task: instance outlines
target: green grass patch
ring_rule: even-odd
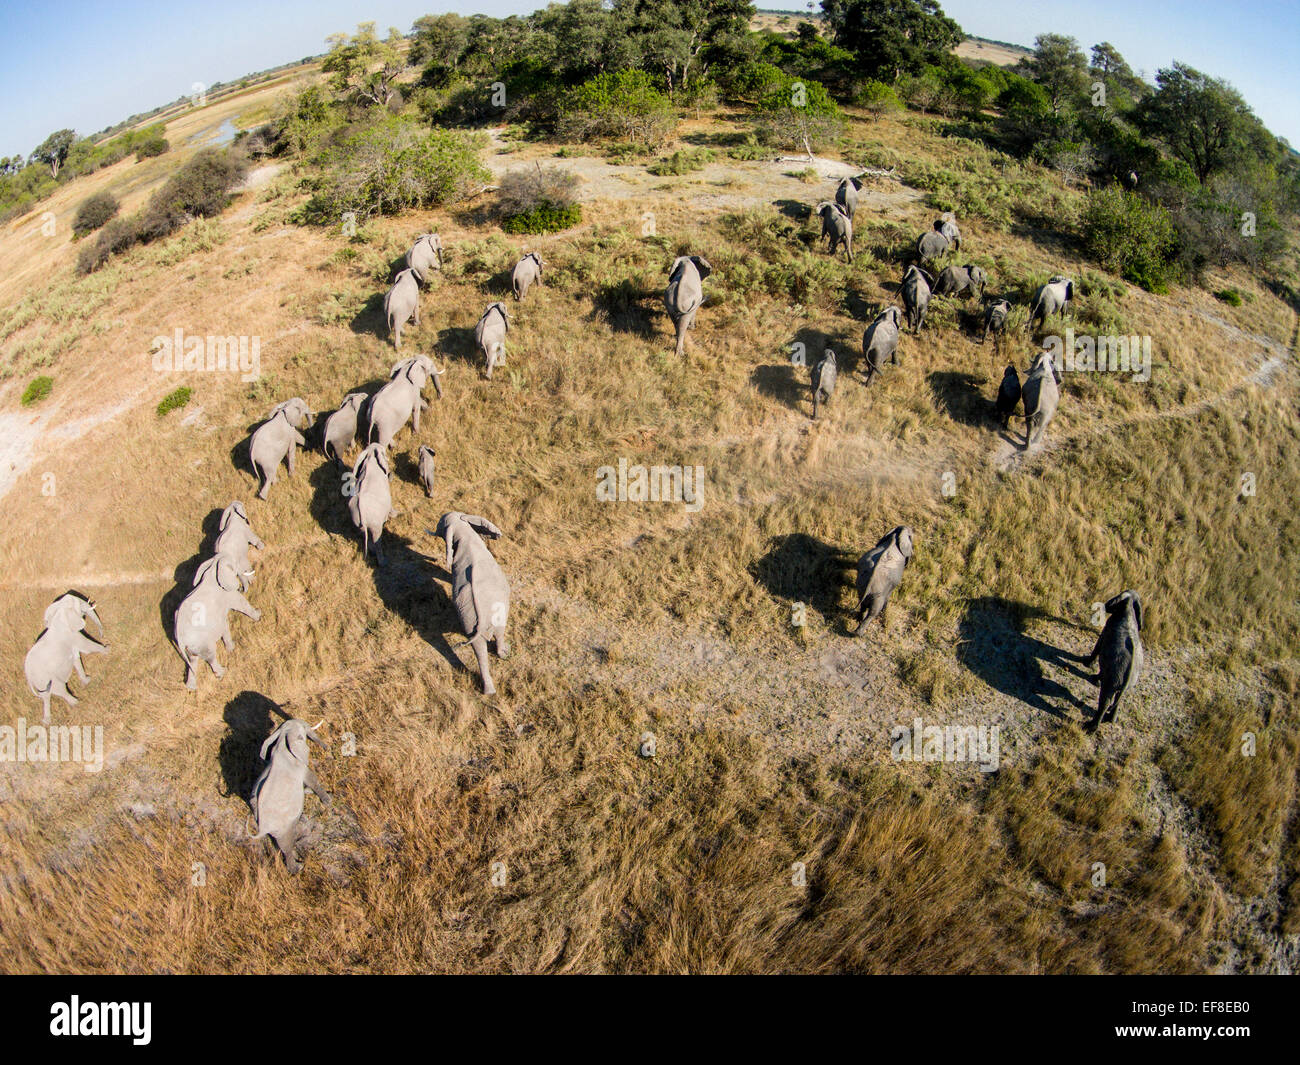
[[[188,404],[192,395],[192,389],[186,386],[182,386],[170,393],[161,400],[157,407],[157,413],[160,418],[171,411],[182,408]]]
[[[45,399],[51,394],[53,385],[53,378],[43,375],[35,378],[30,382],[22,394],[20,402],[23,407],[30,406]]]

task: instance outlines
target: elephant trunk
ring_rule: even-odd
[[[100,637],[102,638],[104,632],[102,623],[95,610],[93,604],[89,604],[85,615],[96,623]]]

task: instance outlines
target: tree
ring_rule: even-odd
[[[1211,175],[1226,171],[1238,162],[1269,155],[1271,138],[1237,91],[1221,80],[1212,78],[1180,62],[1157,73],[1157,91],[1144,103],[1138,118],[1144,130],[1165,142],[1177,157],[1187,163],[1203,185]]]
[[[49,166],[52,178],[57,178],[58,172],[63,165],[75,140],[75,132],[70,129],[64,129],[51,134],[32,154],[36,160]]]
[[[1086,60],[1075,38],[1054,34],[1045,34],[1037,36],[1035,52],[1026,62],[1030,77],[1045,90],[1053,115],[1059,115],[1067,101],[1078,101],[1086,95],[1088,80]]]
[[[662,75],[668,92],[672,93],[691,80],[705,77],[713,64],[720,61],[736,64],[752,52],[747,27],[756,10],[750,0],[614,0],[613,15],[625,21],[643,67]]]
[[[844,126],[843,114],[821,84],[815,81],[803,81],[786,77],[782,84],[770,90],[758,103],[755,124],[761,140],[789,148],[802,148],[812,161],[815,149],[840,134]]]
[[[469,40],[469,20],[462,15],[449,13],[441,15],[426,15],[416,20],[413,26],[413,40],[407,57],[411,65],[424,67],[426,83],[442,85],[458,72],[459,65]]]
[[[937,63],[965,38],[960,25],[946,15],[936,0],[822,0],[822,9],[835,44],[856,54],[866,76],[894,84],[903,73],[917,73],[927,65]]]
[[[402,36],[396,28],[390,27],[388,38],[381,40],[377,37],[374,22],[359,23],[356,34],[350,38],[341,33],[332,34],[326,41],[332,46],[322,65],[322,70],[333,75],[331,85],[339,95],[351,92],[358,98],[380,107],[386,107],[396,91],[394,82],[406,65],[401,52]]]

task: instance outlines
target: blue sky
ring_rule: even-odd
[[[114,4],[56,0],[43,2],[4,0],[3,36],[0,40],[0,155],[29,152],[51,131],[68,126],[86,135],[189,93],[192,84],[224,81],[324,51],[326,35],[368,20],[407,31],[419,15],[455,9],[449,3],[424,0],[221,0],[216,2],[125,0]],[[945,0],[944,9],[972,34],[1030,46],[1038,32],[1060,32],[1077,37],[1086,48],[1104,39],[1117,46],[1135,69],[1151,73],[1176,58],[1235,84],[1269,128],[1300,148],[1300,79],[1295,52],[1300,41],[1300,3],[1295,0],[1088,0],[1082,3],[1032,4],[1010,0]],[[544,7],[541,0],[477,0],[458,9],[500,16]],[[763,7],[802,8],[796,0],[771,0]]]

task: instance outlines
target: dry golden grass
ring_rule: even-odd
[[[112,651],[87,663],[93,682],[75,711],[55,703],[55,720],[104,724],[110,764],[103,773],[0,764],[4,846],[0,946],[14,971],[930,971],[1099,972],[1270,968],[1272,935],[1296,929],[1296,869],[1297,424],[1291,310],[1249,277],[1230,278],[1254,300],[1232,309],[1195,290],[1156,298],[1104,277],[1049,236],[962,219],[970,259],[991,269],[994,289],[1020,291],[1056,269],[1086,279],[1077,327],[1114,320],[1154,338],[1157,366],[1150,384],[1068,376],[1046,450],[1022,457],[983,416],[1006,360],[1024,364],[1035,348],[1018,334],[998,359],[964,334],[958,306],[938,301],[927,330],[868,392],[846,373],[822,420],[811,424],[805,372],[789,365],[792,342],[857,358],[864,321],[894,294],[892,248],[928,226],[934,208],[914,196],[864,218],[853,267],[815,249],[812,223],[772,206],[718,210],[668,184],[588,199],[579,230],[526,240],[548,260],[546,283],[517,308],[505,370],[483,382],[468,334],[526,242],[504,237],[480,204],[368,223],[357,240],[284,223],[302,194],[288,173],[241,195],[222,218],[75,279],[71,245],[30,240],[31,216],[0,239],[3,424],[34,435],[7,495],[0,586],[4,722],[35,713],[20,668],[45,603],[71,586],[96,597]],[[364,564],[331,468],[312,452],[259,503],[242,444],[273,402],[301,394],[319,411],[384,378],[395,356],[376,328],[388,270],[414,234],[434,229],[448,246],[447,272],[426,293],[406,350],[432,353],[448,373],[418,437],[399,436],[387,570]],[[220,508],[241,497],[267,546],[250,595],[263,620],[236,619],[228,676],[188,697],[164,625]],[[316,760],[335,805],[307,804],[322,833],[296,880],[269,851],[241,842],[258,746],[273,722],[272,700],[324,727],[335,757]],[[513,656],[495,670],[500,695],[482,699],[450,606],[440,544],[425,532],[450,508],[486,515],[506,532],[494,549],[514,586]],[[1090,739],[1076,727],[1096,692],[1062,663],[1092,648],[1091,605],[1125,587],[1142,591],[1149,673],[1115,725]],[[914,527],[919,548],[881,634],[851,639],[852,563],[891,525]],[[891,762],[888,731],[913,720],[1002,726],[1002,772]],[[153,373],[150,340],[175,329],[262,337],[261,380]],[[597,503],[596,467],[618,461],[704,466],[704,508]],[[704,252],[717,269],[685,359],[677,361],[659,299],[668,262],[686,249]],[[954,146],[905,118],[854,122],[853,135],[951,167]],[[125,166],[62,189],[56,212],[138,177]],[[439,452],[437,499],[425,501],[409,459],[422,442]],[[16,396],[36,365],[57,382],[44,406],[19,414]],[[195,389],[189,406],[160,420],[153,407],[180,383]],[[1262,736],[1254,762],[1232,757],[1246,729]],[[266,104],[255,92],[227,102],[232,113]],[[821,194],[785,178],[792,202]],[[808,604],[807,627],[790,626],[793,603]],[[161,182],[175,155],[144,163]],[[640,237],[644,211],[654,211],[658,236]],[[1245,471],[1257,473],[1257,494],[1239,495]],[[777,181],[739,163],[745,181]]]

